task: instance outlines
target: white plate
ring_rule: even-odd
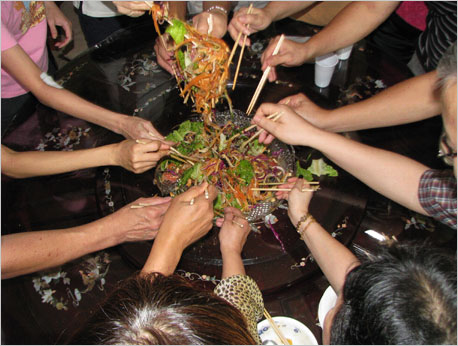
[[[272,317],[275,322],[282,333],[294,345],[318,345],[318,342],[312,332],[302,323],[292,318],[280,316]],[[268,320],[263,320],[257,324],[257,330],[263,344],[264,345],[281,345],[282,343],[271,326]]]
[[[335,305],[337,300],[337,296],[332,287],[330,285],[325,291],[319,303],[318,310],[318,316],[319,322],[321,327],[323,327],[324,320],[326,315]]]

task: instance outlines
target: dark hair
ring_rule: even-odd
[[[443,249],[434,249],[428,246],[410,243],[404,244],[393,242],[380,247],[380,251],[367,261],[354,269],[347,275],[343,290],[343,305],[335,315],[331,329],[331,344],[457,344],[457,298],[456,294],[457,284],[456,257],[445,254]]]
[[[234,344],[252,344],[256,343],[247,328],[247,324],[244,317],[239,310],[226,301],[210,291],[200,288],[178,275],[167,276],[157,273],[146,275],[137,275],[126,280],[111,294],[98,312],[90,319],[85,327],[72,339],[70,343],[83,344]]]

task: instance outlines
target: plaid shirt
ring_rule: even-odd
[[[418,195],[419,199],[421,205],[430,216],[452,228],[457,230],[457,181],[452,170],[435,170],[431,169],[424,172],[420,180]]]

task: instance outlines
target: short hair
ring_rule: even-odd
[[[436,69],[437,75],[437,85],[438,89],[446,89],[450,83],[455,82],[456,84],[457,78],[457,46],[456,42],[450,46],[444,53],[440,60]]]
[[[354,269],[347,276],[343,290],[343,305],[335,315],[331,328],[331,344],[457,344],[457,305],[456,286],[457,282],[456,255],[447,255],[443,249],[434,249],[429,246],[410,243],[404,244],[393,242],[382,246],[377,254]]]
[[[71,343],[82,344],[196,344],[257,344],[248,330],[246,320],[239,310],[212,292],[199,287],[178,275],[165,276],[158,273],[153,273],[146,275],[136,275],[128,279],[109,296],[107,300],[82,329],[72,338]]]

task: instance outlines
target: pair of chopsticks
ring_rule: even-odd
[[[259,136],[264,130],[262,129],[260,129],[247,140],[241,144],[241,149],[242,149],[249,143]],[[283,114],[282,112],[277,112],[268,116],[267,118],[270,119],[275,122],[275,121],[279,119]],[[255,127],[257,125],[251,125],[244,130],[244,132],[248,131]]]
[[[174,158],[180,161],[189,163],[194,166],[194,162],[200,161],[198,159],[187,156],[181,153],[176,149],[174,147],[170,147],[171,155]],[[154,133],[150,132],[149,135],[154,139],[164,143],[164,140],[161,139],[157,137]],[[137,138],[136,143],[143,144],[149,144],[146,142],[138,139]]]
[[[264,72],[256,90],[250,103],[246,112],[247,115],[249,115],[253,109],[256,102],[269,74],[272,66],[268,66]],[[277,55],[280,48],[283,42],[285,36],[282,34],[276,46],[272,55]]]
[[[258,185],[265,185],[257,188],[251,188],[251,190],[256,191],[290,191],[293,189],[291,188],[281,188],[271,187],[269,186],[282,185],[286,183],[284,182],[276,182],[272,183],[261,183]],[[303,188],[302,187],[301,192],[312,191],[316,191],[320,188],[319,186],[319,182],[308,182],[308,184],[312,185],[316,185],[309,188]]]
[[[153,206],[157,204],[154,203],[138,203],[140,204],[131,205],[130,208],[132,209],[136,209],[143,208],[149,206]]]
[[[234,77],[233,85],[232,90],[234,90],[236,85],[237,80],[240,67],[243,56],[244,51],[248,35],[244,35],[244,40],[241,49],[239,58]],[[230,64],[234,55],[240,39],[242,34],[240,31],[236,40],[233,48],[231,52],[230,56],[228,60],[228,68]],[[251,2],[248,10],[246,14],[251,14],[253,6]],[[248,23],[247,28],[251,27]]]
[[[264,308],[264,315],[275,332],[279,338],[283,345],[291,345],[291,344],[286,338],[280,330],[273,319],[272,318],[268,311]]]

